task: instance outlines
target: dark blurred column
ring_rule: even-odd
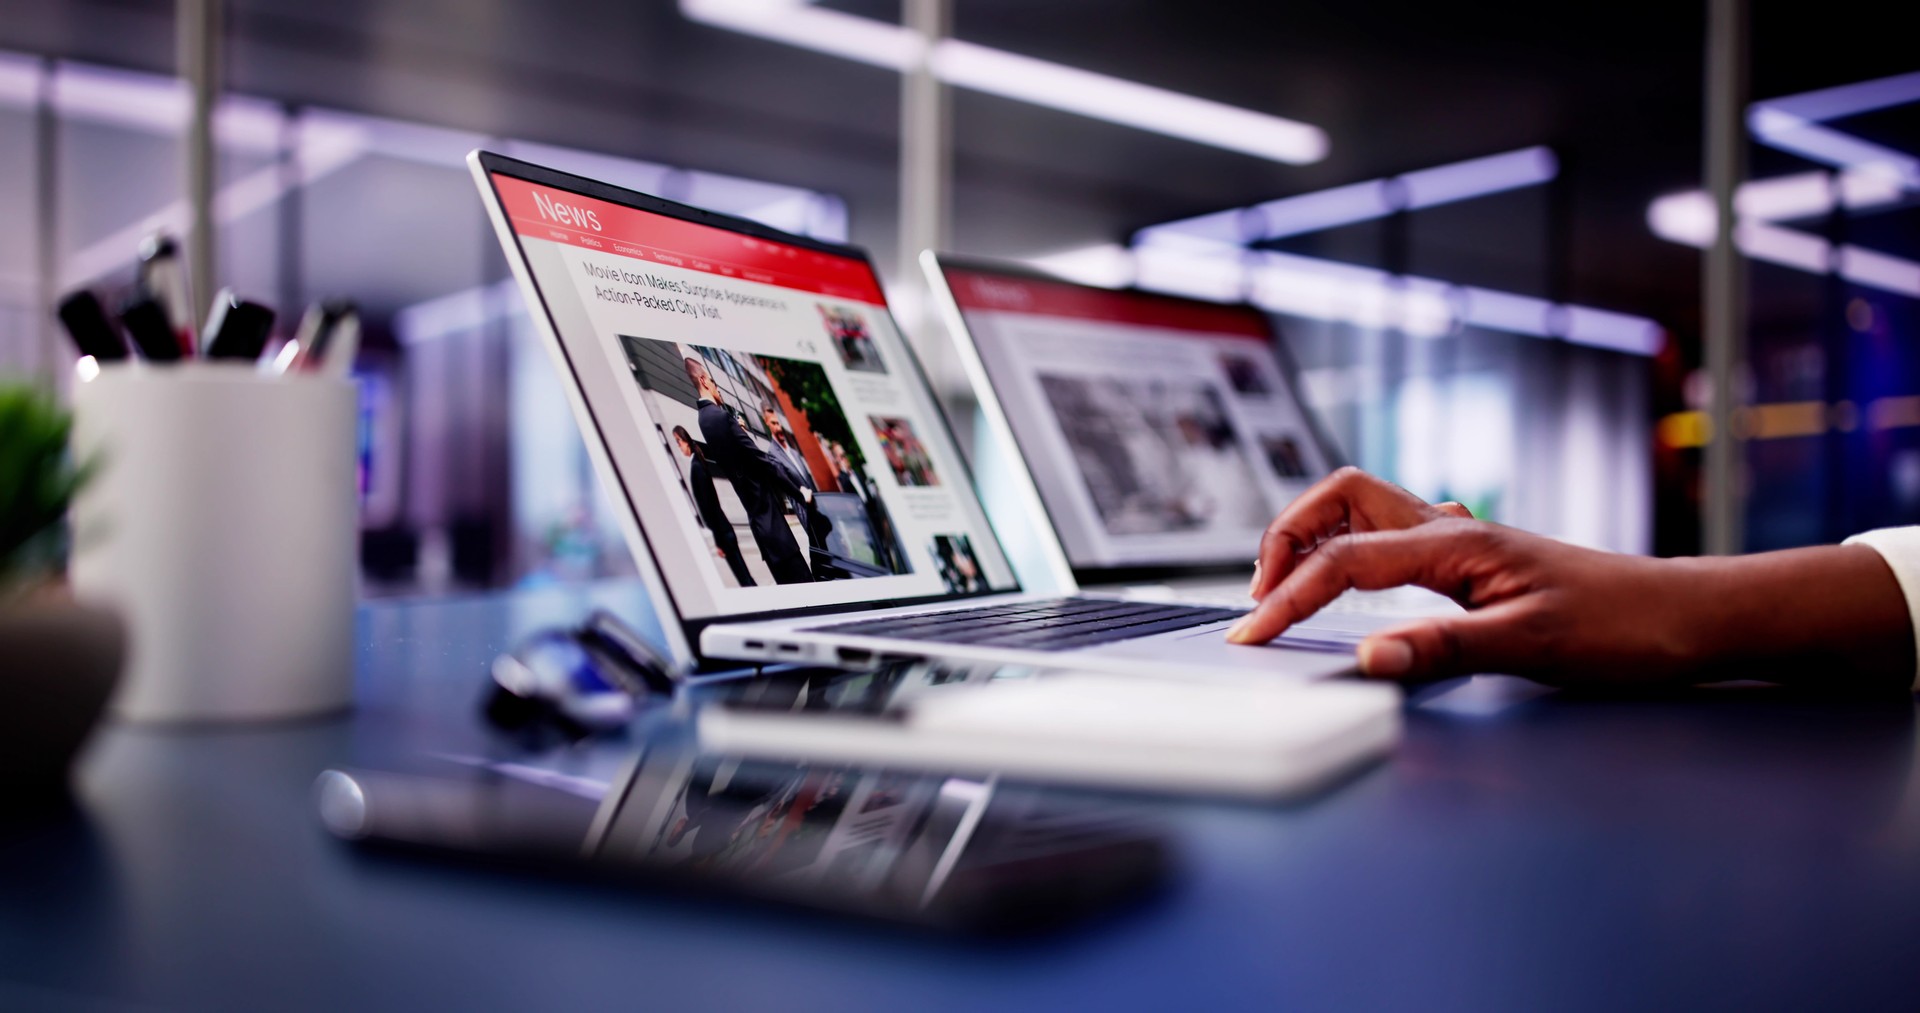
[[[219,87],[222,0],[176,0],[177,73],[188,85],[191,104],[184,146],[187,195],[191,225],[186,240],[194,331],[199,332],[212,293],[216,290],[216,232],[212,211],[217,157],[213,135],[213,114]]]
[[[1708,0],[1705,148],[1707,186],[1716,207],[1716,235],[1704,261],[1703,359],[1711,390],[1710,439],[1705,448],[1705,493],[1703,505],[1703,549],[1710,554],[1734,554],[1743,548],[1742,442],[1735,434],[1733,422],[1738,412],[1736,382],[1744,356],[1746,295],[1744,266],[1734,240],[1736,225],[1734,198],[1744,173],[1745,109],[1747,102],[1748,16],[1746,0]]]

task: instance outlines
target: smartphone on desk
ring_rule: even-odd
[[[1002,786],[995,781],[858,767],[756,761],[652,744],[594,801],[576,785],[539,784],[486,769],[431,775],[345,770],[324,772],[315,789],[323,823],[336,835],[357,843],[606,878],[645,888],[741,896],[794,906],[937,928],[989,933],[1041,929],[1075,921],[1147,893],[1164,879],[1171,861],[1165,835],[1137,811],[1098,799],[1063,796],[1030,786]]]

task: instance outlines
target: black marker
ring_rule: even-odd
[[[121,311],[121,320],[133,342],[144,358],[157,362],[171,362],[181,358],[181,349],[167,312],[160,302],[150,296],[141,296],[128,303]]]
[[[230,288],[220,291],[210,312],[200,345],[203,356],[212,359],[257,360],[264,348],[275,318],[274,310],[257,303],[240,299]]]
[[[56,312],[81,355],[91,356],[98,362],[126,359],[129,353],[125,339],[93,292],[83,289],[70,294],[60,302]]]

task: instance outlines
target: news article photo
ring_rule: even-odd
[[[869,416],[869,421],[881,442],[886,461],[899,485],[913,487],[933,487],[941,484],[928,455],[912,426],[906,419],[894,417]]]
[[[1222,392],[1204,380],[1043,374],[1039,378],[1046,399],[1072,452],[1091,500],[1107,533],[1118,536],[1261,527],[1267,521],[1267,505],[1250,460],[1224,407]]]
[[[989,589],[977,557],[967,536],[959,534],[934,535],[930,548],[942,580],[950,593],[979,593]]]
[[[735,352],[706,346],[622,335],[620,340],[657,431],[680,470],[685,506],[702,530],[713,571],[724,587],[765,586],[905,574],[912,571],[896,530],[824,368],[816,362]]]
[[[1274,473],[1282,479],[1302,479],[1308,477],[1309,469],[1299,441],[1287,434],[1262,434],[1259,441]]]
[[[825,325],[831,344],[843,365],[850,370],[883,374],[887,371],[872,338],[864,316],[856,310],[824,304],[816,304]]]
[[[1218,358],[1229,379],[1230,384],[1235,392],[1244,396],[1263,397],[1271,394],[1271,389],[1258,362],[1249,357],[1229,352],[1222,352]]]

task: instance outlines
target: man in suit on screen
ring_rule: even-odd
[[[703,523],[713,535],[717,552],[725,559],[739,586],[746,587],[756,584],[747,567],[731,522],[727,517],[715,489],[704,447],[694,440],[684,427],[676,425],[672,432],[681,453],[690,459],[689,481],[697,512]]]
[[[812,572],[787,523],[784,504],[788,499],[811,503],[811,492],[794,483],[781,465],[753,441],[740,417],[727,404],[704,363],[691,355],[684,360],[687,376],[698,392],[698,421],[710,456],[728,474],[748,515],[750,530],[775,581],[782,584],[813,582]]]
[[[762,403],[762,417],[775,444],[769,453],[777,463],[781,463],[788,476],[795,484],[809,492],[805,501],[795,501],[796,511],[814,545],[824,545],[833,525],[831,520],[818,509],[813,498],[818,488],[805,458],[770,403]]]

